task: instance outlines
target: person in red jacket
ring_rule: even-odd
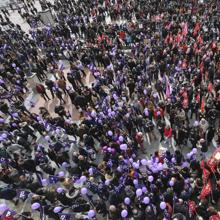
[[[137,142],[140,147],[141,151],[144,152],[144,140],[143,133],[142,132],[138,132],[135,137],[136,142]]]
[[[172,129],[168,124],[164,129],[164,134],[166,141],[165,139],[165,143],[169,143],[168,144],[171,148],[172,144]]]
[[[50,99],[47,94],[46,91],[45,87],[43,87],[45,86],[41,84],[37,84],[36,87],[36,91],[43,97],[46,102],[48,98],[49,101]]]

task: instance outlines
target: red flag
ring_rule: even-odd
[[[199,197],[199,199],[203,200],[203,198],[204,200],[206,196],[207,197],[210,193],[212,190],[211,181],[209,180],[207,184],[208,185],[203,186],[203,188]]]
[[[209,177],[210,173],[205,167],[203,170],[203,178],[202,176],[203,180],[203,184],[207,184],[206,183]]]
[[[208,161],[207,164],[209,168],[210,168],[213,173],[217,172],[216,171],[215,169],[218,163],[218,162],[214,157],[213,155]]]
[[[170,90],[170,86],[169,82],[167,82],[166,87],[166,97],[169,98],[170,96],[170,92],[171,94]]]
[[[182,34],[180,33],[178,33],[176,37],[176,42],[179,44],[182,40]]]
[[[209,217],[209,220],[220,220],[220,216],[217,214],[215,215],[211,215],[213,216]]]
[[[213,153],[213,154],[209,159],[207,163],[208,166],[214,174],[216,171],[215,169],[219,162],[215,157],[216,155],[219,151],[218,149],[217,151]]]
[[[197,43],[195,42],[193,46],[193,48],[194,54],[196,52],[197,48]]]
[[[195,38],[198,33],[200,29],[200,23],[196,23],[196,25],[193,32],[193,35]]]
[[[201,102],[200,101],[200,94],[199,92],[196,96],[196,98],[195,98],[197,103]]]
[[[217,47],[217,46],[216,42],[212,42],[212,49],[218,48]]]
[[[205,101],[203,97],[201,104],[201,112],[204,113],[205,111]]]
[[[211,92],[214,90],[214,87],[212,83],[210,82],[209,81],[208,87],[208,91]]]
[[[205,167],[205,161],[203,159],[200,164],[201,169],[203,170]]]
[[[166,45],[167,44],[169,43],[169,35],[167,35],[164,41]]]
[[[192,216],[196,211],[196,205],[195,201],[189,200],[188,202],[189,212],[190,216]]]
[[[184,99],[182,103],[183,108],[186,109],[188,108],[189,104],[188,98],[184,98]]]
[[[201,35],[199,35],[197,39],[198,43],[201,44],[203,43],[203,40]]]
[[[183,34],[185,37],[188,33],[188,23],[186,21],[183,26]]]
[[[202,73],[204,72],[204,63],[202,61],[199,66],[201,74]]]

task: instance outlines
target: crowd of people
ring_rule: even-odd
[[[18,9],[19,15],[31,26],[27,34],[20,25],[14,23],[9,19],[14,7],[1,10],[0,49],[0,145],[0,198],[8,201],[0,205],[0,215],[2,220],[24,220],[39,219],[69,220],[73,219],[144,220],[220,220],[219,202],[220,190],[220,152],[218,148],[220,141],[220,38],[219,1],[215,0],[200,1],[194,0],[175,1],[151,0],[93,0],[75,1],[71,0],[39,1],[43,10],[50,10],[54,18],[54,24],[43,24],[38,14],[35,0],[22,0],[23,8]],[[56,100],[56,106],[53,113],[41,105],[39,114],[33,113],[34,102],[29,109],[25,104],[25,98],[32,92],[39,94],[39,99]],[[65,105],[68,100],[80,114],[79,120],[75,121]],[[36,74],[38,81],[35,88],[31,88],[27,80],[32,74]],[[84,83],[88,74],[95,79],[89,84]]]

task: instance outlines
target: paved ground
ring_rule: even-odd
[[[31,92],[28,96],[26,100],[25,104],[32,112],[37,113],[40,106],[43,106],[47,108],[52,115],[55,115],[54,111],[54,107],[58,104],[58,100],[56,99],[46,102],[38,95]],[[157,150],[165,151],[167,148],[166,144],[162,143],[159,143],[159,139],[160,135],[156,130],[155,132],[158,139],[150,144],[148,136],[145,137],[145,142],[146,154],[139,154],[140,159],[141,158],[148,157],[154,152]],[[10,19],[15,23],[19,24],[21,26],[24,31],[28,32],[29,28],[30,28],[28,24],[25,22],[23,20],[20,16],[15,10],[11,15]],[[79,121],[79,113],[71,103],[69,98],[65,96],[66,102],[65,106],[66,110],[70,112],[72,116],[72,120]],[[5,202],[9,204],[11,208],[16,210],[19,212],[23,210],[31,211],[30,210],[30,202],[28,199],[24,204],[20,203],[16,208],[12,203],[8,203],[7,201],[2,201],[1,199],[0,203]],[[94,79],[91,75],[87,69],[87,76],[83,79],[85,84],[89,86]],[[207,156],[210,156],[215,149],[216,149],[217,145],[215,141],[213,141],[213,143],[210,147],[210,149],[208,153],[207,152]],[[65,65],[65,71],[64,69],[65,75],[68,71],[69,67],[68,62],[64,61]],[[188,147],[183,147],[182,152],[185,153],[189,152],[191,149]],[[34,213],[34,219],[38,220],[40,216],[36,213]],[[44,143],[41,137],[40,139],[40,136],[38,142],[44,144],[45,148],[46,146],[45,141]],[[175,151],[174,142],[173,145],[170,149],[171,151]],[[32,102],[36,105],[33,107],[29,106],[31,101]],[[101,156],[100,154],[97,158],[97,162],[101,160]],[[36,2],[36,7],[39,8],[39,2]],[[49,78],[54,79],[53,76],[49,75]],[[109,18],[106,18],[107,22],[110,22]],[[168,119],[166,119],[167,123],[169,123]],[[0,0],[1,3],[2,0]]]

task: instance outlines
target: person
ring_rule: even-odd
[[[49,90],[51,94],[53,99],[54,99],[55,95],[54,97],[54,89],[55,85],[53,81],[48,79],[45,81],[45,85],[46,85],[48,90]]]
[[[172,128],[168,125],[166,125],[164,129],[164,137],[166,138],[165,141],[167,144],[168,142],[168,146],[171,147],[172,145],[172,136],[173,132]]]
[[[47,94],[46,91],[45,87],[43,87],[45,86],[41,84],[37,84],[36,87],[36,91],[42,96],[45,101],[50,100],[50,99]]]
[[[157,126],[161,136],[160,142],[162,142],[164,140],[164,136],[165,122],[162,118],[160,118],[157,123]]]
[[[55,88],[55,93],[57,97],[60,101],[60,105],[65,104],[66,103],[62,95],[62,92],[60,88]]]
[[[143,153],[144,151],[144,140],[143,133],[141,132],[137,132],[136,137],[135,135],[135,139],[140,148]]]
[[[218,114],[220,93],[219,72],[219,22],[218,18],[219,4],[215,1],[200,1],[195,4],[191,1],[160,2],[156,1],[116,1],[112,0],[82,1],[59,0],[52,3],[41,1],[42,9],[49,8],[54,15],[54,25],[43,24],[36,14],[35,1],[23,2],[23,7],[20,11],[24,24],[29,24],[28,28],[13,24],[5,10],[0,18],[3,22],[0,32],[1,37],[0,78],[5,82],[0,82],[1,109],[0,126],[0,181],[18,194],[5,204],[0,204],[0,212],[5,209],[14,209],[19,214],[24,203],[29,212],[33,208],[30,218],[40,218],[65,219],[78,218],[93,219],[97,218],[122,219],[152,219],[156,220],[182,218],[193,220],[200,218],[207,219],[218,218],[219,188],[219,149],[212,148],[213,136],[218,130]],[[27,88],[30,74],[37,71],[40,80],[41,96],[34,106],[28,106],[26,95],[33,88]],[[42,99],[48,100],[44,93],[47,89],[61,101],[55,108],[41,103]],[[64,102],[63,93],[69,94],[72,102],[76,107],[71,114],[66,109],[72,108],[72,104]],[[168,150],[166,140],[171,144],[172,135],[177,144]],[[160,140],[150,137],[152,131],[160,133]],[[21,205],[14,207],[13,202],[17,196]],[[17,100],[21,101],[28,111],[16,104]],[[144,133],[149,133],[150,143],[144,137]],[[61,59],[67,68],[60,67]],[[32,138],[30,132],[39,138]]]
[[[1,188],[0,191],[0,198],[2,199],[9,200],[13,200],[16,205],[18,201],[18,199],[16,199],[16,194],[17,196],[16,190],[11,189],[13,188],[7,187],[3,187],[5,188]]]
[[[57,82],[58,87],[63,90],[64,94],[67,95],[68,93],[66,86],[66,81],[65,80],[61,78],[61,80],[60,78]]]

